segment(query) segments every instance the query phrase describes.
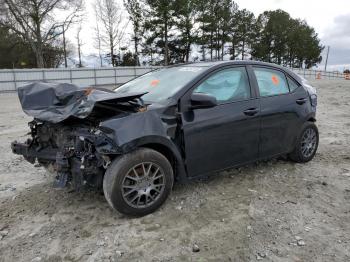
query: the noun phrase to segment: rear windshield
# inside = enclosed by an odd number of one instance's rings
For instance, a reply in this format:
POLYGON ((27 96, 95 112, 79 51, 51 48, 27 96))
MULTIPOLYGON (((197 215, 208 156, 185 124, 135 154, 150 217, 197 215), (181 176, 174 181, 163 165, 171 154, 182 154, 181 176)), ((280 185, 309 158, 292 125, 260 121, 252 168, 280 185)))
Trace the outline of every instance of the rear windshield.
POLYGON ((160 69, 146 74, 128 82, 116 89, 115 90, 116 93, 143 92, 148 92, 141 98, 147 102, 164 102, 171 97, 194 78, 203 72, 204 72, 205 68, 203 67, 194 67, 185 66, 181 67, 176 67, 160 69))

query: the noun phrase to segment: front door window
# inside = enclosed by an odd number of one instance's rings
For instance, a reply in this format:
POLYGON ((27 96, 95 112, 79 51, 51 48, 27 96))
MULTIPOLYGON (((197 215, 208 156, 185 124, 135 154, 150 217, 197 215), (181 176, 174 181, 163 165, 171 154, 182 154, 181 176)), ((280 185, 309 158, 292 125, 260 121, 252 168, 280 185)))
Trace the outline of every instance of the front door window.
POLYGON ((250 97, 250 88, 248 80, 247 73, 244 67, 240 67, 238 68, 233 68, 225 69, 215 73, 201 83, 194 91, 194 93, 203 93, 208 94, 214 96, 217 100, 219 104, 222 103, 245 100, 250 97))

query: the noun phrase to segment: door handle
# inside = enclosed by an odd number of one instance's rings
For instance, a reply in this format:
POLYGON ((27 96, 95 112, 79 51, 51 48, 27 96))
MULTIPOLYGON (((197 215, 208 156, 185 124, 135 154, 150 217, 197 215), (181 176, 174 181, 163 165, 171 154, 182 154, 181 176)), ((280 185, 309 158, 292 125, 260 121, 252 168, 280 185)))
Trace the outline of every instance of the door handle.
POLYGON ((253 116, 255 115, 260 111, 256 108, 252 108, 248 109, 242 112, 244 113, 244 114, 248 116, 253 116))
POLYGON ((302 104, 306 103, 307 99, 308 98, 300 98, 302 99, 297 99, 296 102, 297 104, 302 105, 302 104))

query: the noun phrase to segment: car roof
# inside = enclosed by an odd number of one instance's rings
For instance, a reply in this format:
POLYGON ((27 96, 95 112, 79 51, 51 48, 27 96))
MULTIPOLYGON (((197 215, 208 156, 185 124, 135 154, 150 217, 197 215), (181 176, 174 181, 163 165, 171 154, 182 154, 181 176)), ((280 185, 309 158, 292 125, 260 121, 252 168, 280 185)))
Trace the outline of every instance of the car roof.
POLYGON ((229 60, 227 61, 215 61, 201 62, 197 62, 181 64, 176 65, 176 66, 193 67, 211 67, 229 65, 261 65, 273 67, 282 68, 284 69, 285 68, 281 66, 276 64, 258 61, 250 60, 229 60))
POLYGON ((245 60, 229 60, 227 61, 215 61, 201 62, 197 62, 182 64, 175 65, 173 66, 188 67, 200 67, 213 68, 215 67, 219 68, 224 66, 235 65, 255 65, 272 67, 278 69, 282 70, 286 72, 296 80, 301 83, 302 82, 302 78, 290 69, 286 67, 272 63, 262 62, 263 61, 245 60))

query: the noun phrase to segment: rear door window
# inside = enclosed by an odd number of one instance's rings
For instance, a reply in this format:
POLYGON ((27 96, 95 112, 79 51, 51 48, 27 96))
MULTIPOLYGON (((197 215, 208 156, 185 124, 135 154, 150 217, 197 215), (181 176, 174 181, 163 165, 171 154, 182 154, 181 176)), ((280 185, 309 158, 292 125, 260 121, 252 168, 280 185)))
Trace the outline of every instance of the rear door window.
POLYGON ((278 95, 285 94, 289 93, 289 90, 287 80, 284 74, 280 71, 272 69, 264 68, 254 68, 254 72, 257 79, 257 81, 259 89, 260 96, 264 97, 278 95))

